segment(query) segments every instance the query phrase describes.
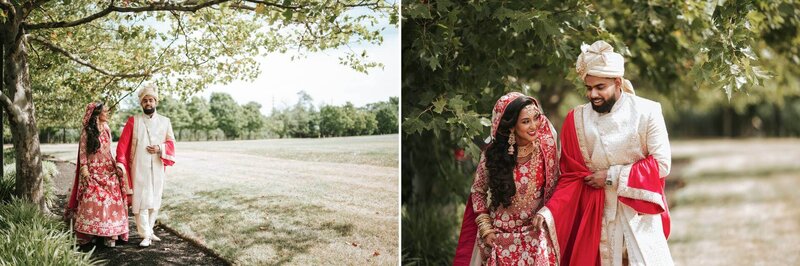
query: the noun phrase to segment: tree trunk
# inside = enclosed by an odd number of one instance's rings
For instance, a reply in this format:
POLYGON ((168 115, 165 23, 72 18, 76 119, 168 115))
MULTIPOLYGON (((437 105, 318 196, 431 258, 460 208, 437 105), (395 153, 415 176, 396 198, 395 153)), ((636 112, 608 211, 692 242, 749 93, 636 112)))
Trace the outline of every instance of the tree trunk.
POLYGON ((43 212, 48 213, 45 203, 42 182, 42 165, 40 149, 39 134, 35 117, 35 111, 30 80, 27 49, 23 40, 24 32, 20 26, 20 17, 6 23, 6 28, 2 29, 4 38, 3 42, 4 56, 4 82, 6 95, 10 98, 12 105, 8 106, 10 127, 16 156, 16 195, 32 202, 43 212))
POLYGON ((777 103, 773 103, 773 111, 775 115, 775 118, 776 132, 774 136, 782 137, 789 134, 785 134, 786 132, 783 122, 782 116, 782 112, 781 108, 778 107, 777 103))
POLYGON ((722 119, 722 135, 727 138, 733 137, 732 136, 732 119, 733 121, 732 115, 733 111, 731 106, 727 106, 723 109, 722 114, 723 118, 722 119))

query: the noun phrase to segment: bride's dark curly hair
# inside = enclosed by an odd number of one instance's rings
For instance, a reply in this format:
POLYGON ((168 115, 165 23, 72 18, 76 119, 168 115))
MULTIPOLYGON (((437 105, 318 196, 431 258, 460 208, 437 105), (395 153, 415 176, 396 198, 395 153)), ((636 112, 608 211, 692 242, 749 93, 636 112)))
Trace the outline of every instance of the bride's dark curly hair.
POLYGON ((508 141, 511 133, 511 129, 516 125, 520 111, 526 106, 534 103, 531 97, 520 97, 508 104, 500 121, 493 141, 487 146, 485 153, 485 161, 489 179, 489 187, 492 196, 491 201, 490 208, 494 210, 500 206, 507 207, 511 204, 511 198, 516 194, 516 189, 513 172, 516 165, 516 157, 518 150, 515 143, 514 154, 510 155, 508 153, 509 144, 508 141))
POLYGON ((84 130, 85 130, 87 135, 86 144, 86 152, 89 154, 95 154, 100 147, 100 142, 99 138, 100 132, 98 125, 98 117, 102 112, 105 105, 101 102, 97 102, 93 111, 84 130))

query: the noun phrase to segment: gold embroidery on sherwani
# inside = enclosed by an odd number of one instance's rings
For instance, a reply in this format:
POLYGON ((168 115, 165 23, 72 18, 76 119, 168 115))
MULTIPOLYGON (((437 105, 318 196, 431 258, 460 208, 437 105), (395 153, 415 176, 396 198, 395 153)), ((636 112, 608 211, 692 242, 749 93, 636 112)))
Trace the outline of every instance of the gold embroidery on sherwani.
POLYGON ((660 215, 639 215, 628 206, 619 203, 618 196, 628 197, 660 203, 662 198, 659 194, 640 189, 627 188, 628 177, 632 164, 646 157, 648 152, 646 143, 648 106, 644 106, 646 100, 624 93, 609 113, 599 114, 591 108, 591 104, 585 104, 575 108, 575 122, 579 145, 588 168, 592 171, 608 169, 610 174, 617 174, 616 189, 608 185, 605 189, 606 196, 599 249, 602 265, 622 265, 622 251, 627 249, 630 264, 643 263, 658 265, 671 265, 672 261, 661 228, 660 215))

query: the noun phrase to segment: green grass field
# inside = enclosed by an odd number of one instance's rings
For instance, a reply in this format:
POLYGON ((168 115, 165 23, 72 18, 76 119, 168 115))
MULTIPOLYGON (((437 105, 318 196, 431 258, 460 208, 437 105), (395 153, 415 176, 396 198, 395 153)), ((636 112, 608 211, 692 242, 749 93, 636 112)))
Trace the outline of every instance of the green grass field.
MULTIPOLYGON (((214 250, 230 261, 246 265, 280 264, 311 265, 345 264, 350 265, 395 265, 398 260, 398 196, 398 135, 339 138, 235 141, 215 142, 180 142, 176 144, 177 164, 169 169, 160 221, 214 250)), ((76 145, 42 145, 42 152, 63 159, 74 161, 76 145)))

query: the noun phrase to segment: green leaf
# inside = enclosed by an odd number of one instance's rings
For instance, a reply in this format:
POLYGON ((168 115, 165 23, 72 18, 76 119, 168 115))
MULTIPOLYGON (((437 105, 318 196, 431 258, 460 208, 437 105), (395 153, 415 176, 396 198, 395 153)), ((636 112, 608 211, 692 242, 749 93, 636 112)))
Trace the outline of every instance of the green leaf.
POLYGON ((260 3, 256 5, 255 12, 258 14, 262 15, 266 14, 266 6, 264 4, 260 3))
POLYGON ((456 115, 460 114, 464 109, 465 105, 466 107, 468 103, 463 100, 461 95, 457 95, 457 96, 453 98, 448 101, 448 105, 455 111, 456 115))
POLYGON ((388 22, 392 25, 397 25, 398 23, 398 17, 399 17, 397 12, 393 10, 390 15, 390 22, 388 22))
POLYGON ((752 67, 752 70, 756 77, 763 79, 768 79, 772 78, 772 75, 767 71, 765 71, 759 67, 755 66, 757 67, 752 67))
POLYGON ((287 21, 291 21, 294 13, 295 12, 291 9, 286 9, 282 14, 285 20, 287 21))
POLYGON ((402 14, 410 18, 415 18, 432 19, 432 16, 428 5, 421 4, 417 3, 412 3, 407 5, 402 14))
POLYGON ((440 66, 438 58, 438 56, 435 56, 428 58, 429 62, 429 67, 432 69, 430 70, 435 70, 440 66))
POLYGON ((434 112, 441 114, 442 113, 447 102, 444 98, 445 97, 440 97, 440 98, 433 102, 434 108, 434 112))

